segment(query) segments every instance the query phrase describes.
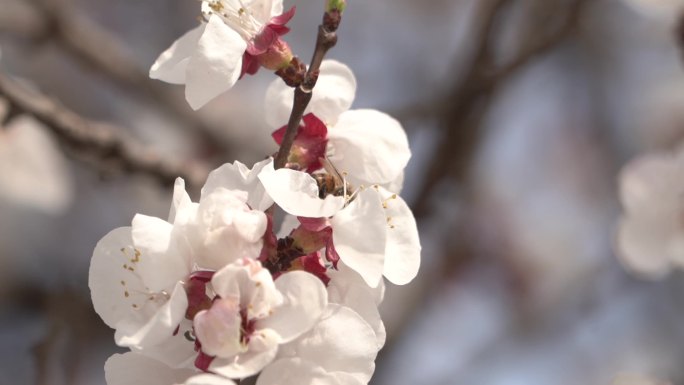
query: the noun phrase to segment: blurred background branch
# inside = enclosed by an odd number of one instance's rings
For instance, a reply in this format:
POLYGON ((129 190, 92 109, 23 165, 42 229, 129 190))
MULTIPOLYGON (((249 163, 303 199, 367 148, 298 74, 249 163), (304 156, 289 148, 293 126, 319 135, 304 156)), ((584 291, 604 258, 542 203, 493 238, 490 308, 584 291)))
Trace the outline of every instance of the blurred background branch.
POLYGON ((500 38, 501 28, 496 27, 507 23, 500 19, 511 13, 508 7, 512 1, 508 0, 484 0, 478 3, 479 7, 474 35, 476 43, 475 52, 465 75, 460 77, 443 98, 437 98, 433 104, 436 108, 435 113, 444 136, 425 174, 425 179, 420 189, 415 202, 414 211, 418 218, 426 215, 432 194, 442 180, 455 178, 456 183, 463 183, 469 170, 474 155, 479 147, 478 142, 483 135, 482 120, 486 114, 492 96, 507 80, 537 57, 551 50, 572 32, 579 18, 582 8, 589 1, 585 0, 573 0, 560 10, 558 2, 539 1, 533 4, 542 10, 534 13, 533 18, 525 23, 535 28, 526 28, 518 43, 519 50, 513 58, 503 65, 495 65, 495 47, 500 38))
POLYGON ((168 186, 172 186, 177 177, 184 178, 190 190, 198 192, 208 173, 207 168, 195 163, 161 158, 123 135, 127 131, 109 124, 90 121, 69 110, 57 102, 34 90, 30 90, 0 72, 0 96, 5 98, 9 103, 10 118, 22 114, 30 115, 48 127, 63 144, 82 158, 94 161, 98 168, 109 173, 120 171, 144 174, 151 177, 168 186))
POLYGON ((204 156, 219 157, 219 162, 230 158, 231 150, 229 143, 218 132, 232 129, 225 123, 220 127, 212 127, 201 119, 199 115, 190 109, 184 99, 169 91, 173 87, 158 81, 150 79, 146 70, 135 61, 134 56, 121 40, 85 16, 68 0, 27 0, 20 6, 8 7, 0 18, 0 31, 8 32, 28 40, 37 45, 53 42, 70 54, 84 65, 95 71, 114 84, 130 93, 151 101, 163 112, 177 119, 183 127, 197 135, 205 151, 204 156))
MULTIPOLYGON (((557 382, 561 372, 566 383, 608 384, 618 369, 632 368, 678 383, 683 379, 684 333, 681 273, 665 282, 642 282, 628 277, 609 251, 618 210, 614 175, 624 161, 638 152, 671 145, 684 133, 684 76, 670 21, 674 12, 652 12, 651 0, 441 0, 380 0, 349 5, 333 56, 351 65, 359 82, 356 106, 387 109, 405 125, 414 152, 402 194, 416 211, 424 247, 422 272, 410 286, 389 286, 382 310, 389 336, 373 384, 507 384, 546 385, 557 382)), ((0 91, 9 101, 6 126, 27 114, 37 117, 69 151, 101 170, 150 175, 168 185, 179 174, 198 189, 211 165, 236 159, 249 164, 276 149, 261 121, 261 102, 270 77, 263 73, 238 84, 238 88, 197 113, 188 109, 179 88, 148 80, 146 64, 194 21, 198 3, 185 0, 110 1, 106 0, 0 0, 0 37, 3 70, 32 81, 34 88, 0 73, 0 91)), ((94 243, 113 227, 126 225, 135 213, 166 215, 170 190, 136 179, 134 183, 98 183, 86 173, 77 174, 75 204, 59 215, 23 209, 0 194, 0 288, 16 285, 4 298, 22 297, 17 291, 33 293, 27 301, 6 308, 7 330, 17 330, 16 314, 34 300, 40 302, 41 333, 31 341, 33 360, 14 361, 39 369, 38 383, 54 380, 54 365, 64 366, 64 385, 102 383, 101 365, 113 348, 110 331, 88 310, 86 271, 94 243), (78 365, 64 365, 64 351, 81 351, 78 365), (43 265, 50 266, 47 280, 40 272, 43 265), (75 327, 83 321, 92 329, 75 327)), ((306 0, 285 0, 286 6, 298 6, 288 39, 295 52, 310 52, 321 9, 306 0)), ((4 148, 16 132, 0 131, 0 167, 4 148)), ((14 346, 9 333, 1 345, 14 346)), ((0 359, 0 385, 5 369, 0 359)))

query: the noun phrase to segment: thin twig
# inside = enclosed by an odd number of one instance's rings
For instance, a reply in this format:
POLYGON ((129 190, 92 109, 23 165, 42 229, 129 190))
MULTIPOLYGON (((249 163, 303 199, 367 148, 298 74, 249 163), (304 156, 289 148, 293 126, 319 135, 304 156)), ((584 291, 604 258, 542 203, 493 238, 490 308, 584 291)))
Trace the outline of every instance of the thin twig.
POLYGON ((10 105, 20 113, 32 116, 53 132, 60 142, 81 155, 93 157, 97 159, 101 168, 114 165, 121 169, 154 177, 162 183, 168 185, 173 183, 177 177, 183 177, 191 190, 197 191, 202 184, 207 172, 205 167, 198 164, 177 162, 161 158, 122 135, 125 130, 112 125, 91 121, 82 117, 41 93, 29 89, 4 74, 0 73, 0 96, 6 98, 10 105))
POLYGON ((322 62, 328 50, 335 46, 337 42, 337 37, 336 30, 339 23, 339 19, 334 23, 328 23, 328 13, 325 13, 323 24, 319 25, 315 50, 309 67, 306 73, 302 84, 296 87, 293 105, 285 134, 274 162, 274 167, 277 169, 284 167, 299 129, 299 126, 305 110, 311 100, 322 62))

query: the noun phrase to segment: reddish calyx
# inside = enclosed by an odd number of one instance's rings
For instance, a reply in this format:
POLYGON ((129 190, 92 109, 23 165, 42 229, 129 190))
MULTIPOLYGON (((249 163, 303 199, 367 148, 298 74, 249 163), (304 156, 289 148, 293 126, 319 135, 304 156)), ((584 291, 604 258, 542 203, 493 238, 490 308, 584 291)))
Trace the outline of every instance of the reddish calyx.
MULTIPOLYGON (((326 125, 317 117, 313 113, 309 113, 302 118, 303 123, 299 128, 287 161, 287 167, 296 169, 311 173, 324 167, 320 160, 325 158, 327 144, 328 142, 326 125)), ((281 144, 288 126, 283 126, 271 134, 277 144, 281 144)))
POLYGON ((291 30, 286 25, 294 16, 297 8, 293 6, 290 10, 278 16, 272 18, 254 38, 248 44, 247 49, 243 56, 243 63, 240 78, 247 74, 253 75, 258 71, 261 66, 275 71, 288 66, 293 58, 289 45, 280 38, 291 30))
POLYGON ((206 286, 211 280, 215 272, 211 271, 198 271, 192 273, 185 284, 185 288, 188 299, 188 306, 185 317, 187 319, 192 321, 197 313, 203 310, 207 310, 211 307, 212 301, 206 294, 206 286))

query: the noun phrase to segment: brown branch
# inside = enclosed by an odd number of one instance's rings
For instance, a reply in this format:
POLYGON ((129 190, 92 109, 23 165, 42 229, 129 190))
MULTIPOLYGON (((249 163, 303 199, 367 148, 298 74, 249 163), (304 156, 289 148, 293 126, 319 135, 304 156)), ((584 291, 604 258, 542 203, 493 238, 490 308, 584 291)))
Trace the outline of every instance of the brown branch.
MULTIPOLYGON (((446 176, 454 177, 456 181, 461 182, 466 178, 476 150, 478 142, 482 135, 481 124, 493 95, 499 86, 537 57, 549 51, 570 34, 577 23, 582 9, 588 0, 574 0, 566 12, 557 12, 556 4, 550 4, 559 17, 564 17, 561 26, 549 33, 530 32, 523 41, 528 41, 510 62, 499 67, 494 67, 492 59, 496 37, 496 21, 510 0, 492 0, 483 3, 479 18, 481 22, 476 33, 477 48, 468 71, 443 99, 442 103, 436 103, 440 109, 439 123, 446 134, 437 148, 433 163, 428 168, 425 180, 417 196, 414 212, 417 217, 427 214, 430 199, 435 190, 446 176)), ((533 25, 547 25, 539 20, 533 25)))
POLYGON ((53 132, 60 142, 82 156, 96 158, 99 168, 106 169, 115 166, 120 169, 153 177, 167 185, 172 184, 177 177, 183 177, 188 184, 190 190, 197 191, 202 184, 207 173, 206 167, 196 164, 165 160, 143 148, 121 134, 125 130, 111 125, 95 122, 82 117, 39 92, 30 90, 4 74, 0 73, 0 96, 6 98, 12 108, 20 113, 32 116, 53 132))
POLYGON ((569 7, 567 14, 559 27, 553 31, 546 35, 536 35, 527 40, 527 44, 521 48, 517 56, 507 64, 502 66, 495 73, 491 75, 492 81, 497 81, 500 79, 505 79, 537 57, 547 52, 568 36, 573 31, 579 20, 583 7, 588 0, 575 0, 569 7))
POLYGON ((341 13, 332 11, 324 14, 322 25, 319 25, 315 49, 308 69, 301 84, 295 90, 294 100, 285 135, 275 158, 274 167, 278 169, 285 166, 300 125, 301 120, 306 109, 312 97, 314 88, 319 74, 321 64, 328 50, 335 46, 337 42, 337 36, 336 31, 339 25, 341 18, 341 13), (337 17, 331 20, 331 14, 337 17))
POLYGON ((491 66, 495 41, 496 22, 511 0, 486 0, 481 2, 474 33, 476 44, 475 52, 468 68, 464 75, 458 79, 451 89, 438 104, 440 125, 445 132, 445 137, 441 140, 431 164, 428 168, 425 179, 419 191, 414 209, 415 217, 421 217, 427 213, 428 204, 434 190, 439 184, 442 179, 453 166, 460 170, 467 169, 468 160, 473 158, 473 145, 478 139, 477 126, 483 115, 483 108, 487 104, 492 88, 483 87, 487 69, 491 66))
POLYGON ((147 73, 136 62, 118 38, 87 18, 82 16, 68 5, 68 0, 33 0, 26 3, 26 7, 32 10, 32 27, 17 31, 36 41, 52 40, 79 61, 126 91, 150 100, 165 113, 172 116, 188 129, 199 134, 203 144, 214 152, 220 152, 223 158, 230 149, 225 140, 218 135, 215 129, 198 120, 197 115, 190 110, 184 100, 169 91, 169 86, 150 79, 147 73))

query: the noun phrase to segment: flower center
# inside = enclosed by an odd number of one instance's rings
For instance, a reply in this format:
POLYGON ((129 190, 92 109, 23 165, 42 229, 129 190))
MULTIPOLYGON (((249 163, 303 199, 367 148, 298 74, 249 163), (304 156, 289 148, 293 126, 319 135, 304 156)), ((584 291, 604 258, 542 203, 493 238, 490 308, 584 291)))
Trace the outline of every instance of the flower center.
POLYGON ((230 27, 239 33, 246 41, 250 41, 261 32, 264 24, 255 18, 253 12, 244 4, 242 0, 203 0, 207 5, 208 8, 204 10, 204 16, 207 20, 212 14, 218 16, 230 27))

